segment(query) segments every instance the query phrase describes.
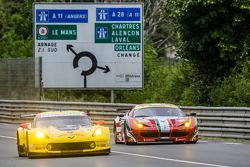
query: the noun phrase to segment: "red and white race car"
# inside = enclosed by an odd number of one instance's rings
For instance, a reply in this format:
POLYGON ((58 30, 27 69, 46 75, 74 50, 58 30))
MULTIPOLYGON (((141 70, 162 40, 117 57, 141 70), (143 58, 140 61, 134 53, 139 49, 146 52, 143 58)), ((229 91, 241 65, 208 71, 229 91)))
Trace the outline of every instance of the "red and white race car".
POLYGON ((197 120, 194 113, 193 116, 186 116, 184 112, 176 106, 171 104, 160 104, 146 104, 136 105, 133 109, 129 111, 122 117, 116 117, 114 124, 114 135, 115 143, 135 144, 146 143, 172 142, 177 143, 196 143, 198 140, 198 135, 197 120))

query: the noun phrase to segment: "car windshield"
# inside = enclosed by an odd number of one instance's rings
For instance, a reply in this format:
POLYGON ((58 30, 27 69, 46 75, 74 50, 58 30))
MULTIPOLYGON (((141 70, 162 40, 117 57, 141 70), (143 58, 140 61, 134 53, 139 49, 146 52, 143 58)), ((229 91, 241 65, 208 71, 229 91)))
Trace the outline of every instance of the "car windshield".
POLYGON ((183 117, 186 115, 178 108, 174 108, 158 107, 152 107, 150 108, 146 108, 135 110, 134 113, 133 117, 150 117, 159 116, 176 117, 183 117))
POLYGON ((52 126, 58 129, 68 128, 71 129, 77 129, 81 126, 91 126, 91 122, 89 118, 86 116, 56 116, 54 117, 49 117, 39 118, 36 122, 36 127, 39 128, 46 128, 52 126))

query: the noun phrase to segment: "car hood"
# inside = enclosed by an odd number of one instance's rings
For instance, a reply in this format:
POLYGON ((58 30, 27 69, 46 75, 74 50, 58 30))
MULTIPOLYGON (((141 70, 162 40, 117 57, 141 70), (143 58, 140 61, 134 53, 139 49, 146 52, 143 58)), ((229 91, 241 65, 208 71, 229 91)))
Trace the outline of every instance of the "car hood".
POLYGON ((53 138, 54 137, 62 137, 66 136, 64 137, 73 136, 71 135, 76 136, 83 136, 88 137, 92 136, 93 132, 94 134, 94 129, 96 128, 92 127, 85 127, 79 126, 79 128, 73 128, 75 129, 69 128, 57 128, 50 126, 52 127, 45 128, 41 130, 44 131, 48 136, 53 138))
POLYGON ((152 117, 144 117, 136 118, 137 121, 144 124, 144 125, 151 126, 165 126, 163 127, 170 126, 179 126, 183 125, 187 118, 185 117, 173 117, 159 116, 156 116, 152 117))

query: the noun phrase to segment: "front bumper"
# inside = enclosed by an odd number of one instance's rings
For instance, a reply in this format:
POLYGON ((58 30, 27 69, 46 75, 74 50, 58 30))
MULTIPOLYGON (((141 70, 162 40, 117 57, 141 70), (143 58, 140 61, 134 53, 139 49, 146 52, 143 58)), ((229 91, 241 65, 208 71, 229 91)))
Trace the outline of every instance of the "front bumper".
POLYGON ((110 151, 111 145, 110 147, 110 142, 109 140, 106 140, 102 141, 85 141, 81 142, 77 141, 73 142, 54 142, 50 141, 46 142, 35 142, 29 143, 29 152, 30 156, 43 156, 66 155, 71 155, 90 154, 108 154, 110 151))
POLYGON ((42 153, 40 152, 29 152, 29 156, 30 158, 41 157, 53 157, 64 156, 68 156, 85 155, 108 155, 110 153, 111 149, 109 148, 107 149, 103 149, 92 151, 94 150, 88 151, 87 150, 83 152, 79 151, 63 152, 65 151, 57 152, 45 152, 47 153, 43 152, 42 153))
POLYGON ((132 143, 163 143, 180 142, 184 142, 197 141, 198 139, 198 132, 195 128, 192 128, 188 129, 172 129, 171 131, 167 132, 160 132, 156 130, 133 130, 128 133, 131 133, 127 136, 129 137, 129 141, 132 143), (133 137, 130 137, 128 136, 132 136, 133 137))

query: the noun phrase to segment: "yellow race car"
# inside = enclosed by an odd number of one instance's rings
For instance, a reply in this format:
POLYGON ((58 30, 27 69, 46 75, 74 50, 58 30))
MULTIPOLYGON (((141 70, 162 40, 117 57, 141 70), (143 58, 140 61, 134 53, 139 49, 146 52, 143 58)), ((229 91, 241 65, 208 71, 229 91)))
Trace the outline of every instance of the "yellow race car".
POLYGON ((18 153, 20 157, 27 156, 28 158, 40 156, 61 155, 91 154, 104 154, 109 155, 111 147, 110 144, 110 133, 109 128, 104 126, 100 125, 102 122, 97 125, 93 126, 89 117, 84 112, 74 111, 56 111, 54 112, 45 112, 37 114, 34 119, 32 123, 27 123, 21 124, 17 131, 17 143, 18 153))

